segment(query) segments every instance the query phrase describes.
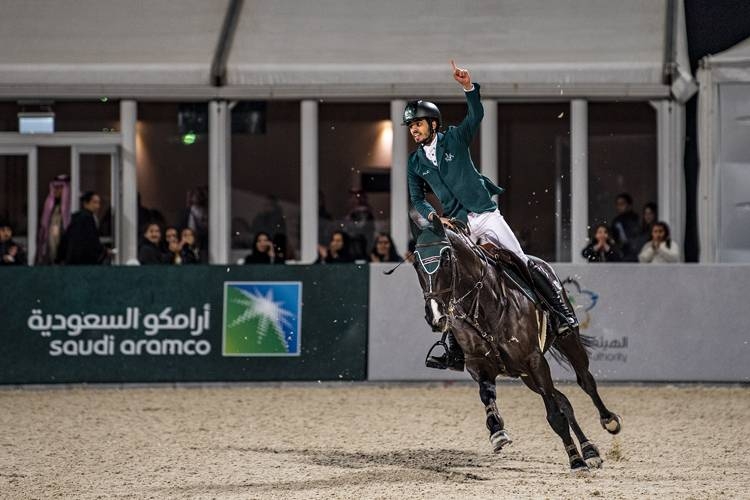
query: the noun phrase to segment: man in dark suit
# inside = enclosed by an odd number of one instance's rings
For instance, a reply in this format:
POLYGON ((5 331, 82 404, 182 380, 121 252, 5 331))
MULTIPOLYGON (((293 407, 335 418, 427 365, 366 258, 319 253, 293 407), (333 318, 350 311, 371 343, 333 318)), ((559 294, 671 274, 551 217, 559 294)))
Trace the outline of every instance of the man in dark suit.
POLYGON ((90 191, 83 194, 80 199, 81 210, 72 215, 71 222, 64 235, 61 244, 61 248, 58 255, 62 262, 67 265, 93 265, 102 264, 107 256, 107 251, 100 241, 98 225, 95 214, 99 212, 101 205, 101 199, 99 195, 90 191))
MULTIPOLYGON (((578 326, 575 314, 564 300, 561 286, 553 281, 536 263, 525 255, 517 239, 491 197, 504 191, 477 171, 471 158, 469 147, 484 115, 479 93, 480 85, 472 82, 469 71, 455 66, 452 60, 453 78, 463 87, 468 105, 467 117, 457 126, 451 126, 441 133, 442 118, 437 105, 426 101, 410 101, 404 111, 403 124, 409 127, 410 133, 419 146, 408 160, 408 184, 411 201, 417 211, 429 221, 438 216, 436 210, 425 198, 426 185, 430 187, 441 203, 444 211, 443 223, 450 226, 450 219, 455 218, 467 222, 473 238, 478 241, 488 241, 513 253, 527 265, 536 289, 548 305, 564 318, 560 328, 560 333, 578 326)), ((441 368, 463 369, 463 354, 450 334, 446 340, 449 348, 445 356, 433 359, 433 366, 441 368)))

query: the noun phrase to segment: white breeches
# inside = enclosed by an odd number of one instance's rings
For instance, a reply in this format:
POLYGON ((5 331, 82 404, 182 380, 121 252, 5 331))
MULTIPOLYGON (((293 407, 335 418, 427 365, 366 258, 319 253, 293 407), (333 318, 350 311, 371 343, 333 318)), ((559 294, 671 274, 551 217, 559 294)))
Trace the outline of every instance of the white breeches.
POLYGON ((468 221, 472 238, 476 242, 488 241, 515 254, 526 264, 529 259, 524 253, 515 235, 497 208, 495 211, 478 214, 472 213, 468 213, 468 221))

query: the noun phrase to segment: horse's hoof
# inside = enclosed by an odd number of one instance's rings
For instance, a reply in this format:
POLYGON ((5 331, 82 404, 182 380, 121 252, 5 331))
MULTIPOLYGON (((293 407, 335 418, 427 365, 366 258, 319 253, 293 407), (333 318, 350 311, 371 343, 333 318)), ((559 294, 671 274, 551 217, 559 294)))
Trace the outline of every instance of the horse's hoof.
POLYGON ((503 447, 512 443, 512 440, 509 435, 505 430, 501 430, 494 433, 490 436, 490 441, 493 447, 493 453, 500 453, 503 447))
POLYGON ((571 460, 570 473, 585 473, 589 472, 589 468, 584 460, 579 457, 577 457, 571 460))
POLYGON ((594 444, 589 442, 582 443, 582 449, 581 449, 584 461, 591 468, 601 468, 603 461, 600 456, 598 448, 594 444))
POLYGON ((604 429, 611 434, 616 435, 621 431, 622 425, 622 419, 617 415, 613 413, 613 417, 609 419, 601 419, 601 424, 604 429))

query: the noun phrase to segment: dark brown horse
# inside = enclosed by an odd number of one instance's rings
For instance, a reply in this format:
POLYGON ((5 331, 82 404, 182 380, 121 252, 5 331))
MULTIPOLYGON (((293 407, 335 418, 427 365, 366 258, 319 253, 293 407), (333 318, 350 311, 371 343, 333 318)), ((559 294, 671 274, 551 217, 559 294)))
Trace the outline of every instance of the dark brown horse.
MULTIPOLYGON (((496 404, 496 390, 495 381, 498 376, 518 377, 543 399, 549 424, 562 440, 569 458, 571 470, 584 470, 589 467, 601 467, 602 461, 598 449, 584 434, 577 422, 571 404, 565 395, 554 387, 545 353, 551 349, 553 355, 570 363, 576 374, 578 384, 591 398, 599 413, 601 424, 610 434, 617 434, 621 429, 621 418, 606 408, 598 393, 596 383, 588 368, 589 360, 584 341, 578 330, 558 336, 558 318, 545 313, 535 302, 533 294, 525 291, 472 242, 468 234, 461 230, 444 229, 439 222, 421 232, 417 240, 417 255, 414 263, 426 301, 427 319, 434 327, 452 331, 465 354, 466 368, 479 387, 480 397, 485 407, 490 440, 496 453, 511 442, 496 404), (580 443, 580 452, 570 433, 571 428, 580 443)), ((550 265, 538 260, 548 273, 556 277, 550 265)))

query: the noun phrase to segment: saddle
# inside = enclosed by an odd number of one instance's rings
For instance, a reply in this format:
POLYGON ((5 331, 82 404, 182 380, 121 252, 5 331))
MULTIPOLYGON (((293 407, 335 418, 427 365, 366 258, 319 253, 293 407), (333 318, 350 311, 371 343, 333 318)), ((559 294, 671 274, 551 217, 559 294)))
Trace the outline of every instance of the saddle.
POLYGON ((542 303, 534 290, 533 282, 526 264, 512 252, 498 247, 489 241, 478 245, 484 255, 512 284, 538 306, 542 303))

